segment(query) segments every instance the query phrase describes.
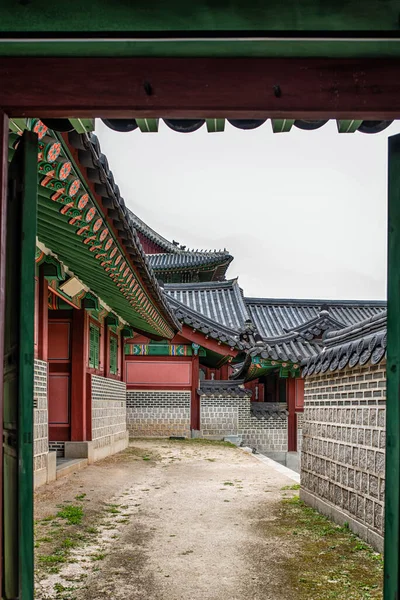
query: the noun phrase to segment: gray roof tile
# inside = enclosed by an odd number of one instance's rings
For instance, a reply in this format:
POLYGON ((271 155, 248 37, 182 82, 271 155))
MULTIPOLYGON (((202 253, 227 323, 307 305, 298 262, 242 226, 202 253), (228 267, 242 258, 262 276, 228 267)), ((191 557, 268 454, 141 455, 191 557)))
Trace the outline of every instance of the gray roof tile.
POLYGON ((237 332, 242 328, 245 320, 249 319, 249 314, 240 288, 236 279, 223 282, 191 283, 189 284, 165 284, 164 289, 168 295, 219 324, 234 330, 237 332))
POLYGON ((312 358, 304 361, 303 377, 323 372, 341 370, 347 367, 351 368, 368 363, 377 364, 386 356, 387 337, 386 333, 387 311, 381 312, 360 322, 340 330, 327 333, 324 342, 324 347, 312 358))
POLYGON ((289 330, 295 330, 300 326, 319 317, 321 310, 327 309, 331 318, 346 326, 354 324, 381 312, 387 306, 385 301, 351 301, 329 300, 306 300, 278 299, 244 298, 252 320, 263 338, 282 335, 289 330))
POLYGON ((177 253, 166 253, 148 254, 148 259, 155 272, 160 272, 171 270, 184 270, 196 268, 211 268, 223 264, 229 265, 233 258, 229 253, 224 251, 216 252, 211 251, 207 252, 186 251, 177 253))

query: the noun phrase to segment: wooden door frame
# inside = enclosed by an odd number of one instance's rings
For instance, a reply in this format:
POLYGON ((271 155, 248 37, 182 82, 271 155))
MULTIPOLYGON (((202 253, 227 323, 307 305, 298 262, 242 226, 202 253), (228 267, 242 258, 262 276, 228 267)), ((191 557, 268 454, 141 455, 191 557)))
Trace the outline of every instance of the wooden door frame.
MULTIPOLYGON (((300 58, 60 58, 4 58, 0 59, 0 186, 0 209, 1 213, 0 236, 0 315, 4 307, 3 271, 4 267, 3 238, 6 223, 5 204, 8 138, 7 117, 61 117, 156 118, 160 117, 179 118, 293 119, 345 119, 384 120, 400 118, 400 60, 395 58, 300 58)), ((391 459, 386 471, 391 483, 386 488, 386 556, 397 556, 396 560, 385 561, 385 600, 393 600, 398 597, 400 576, 399 561, 399 500, 388 496, 393 488, 400 488, 400 453, 398 440, 386 455, 391 459)), ((396 364, 388 371, 387 419, 398 418, 399 387, 396 383, 396 364)), ((399 270, 395 263, 400 261, 400 246, 393 241, 389 257, 389 290, 399 289, 399 270)), ((389 355, 392 351, 390 332, 400 329, 399 298, 392 293, 389 297, 389 355)), ((400 219, 392 220, 388 239, 395 240, 400 230, 400 219)), ((398 361, 397 348, 392 347, 398 361)), ((2 348, 0 342, 0 366, 2 348)))

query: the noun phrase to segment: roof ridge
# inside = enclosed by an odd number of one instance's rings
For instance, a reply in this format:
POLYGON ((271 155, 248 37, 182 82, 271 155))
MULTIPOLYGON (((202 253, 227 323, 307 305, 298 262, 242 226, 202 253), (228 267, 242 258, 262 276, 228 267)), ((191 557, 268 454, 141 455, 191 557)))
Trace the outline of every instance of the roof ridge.
POLYGON ((329 306, 378 306, 387 307, 387 300, 345 300, 309 299, 267 298, 251 297, 245 296, 244 299, 247 304, 281 304, 306 305, 319 306, 325 304, 329 306))
POLYGON ((327 347, 332 347, 337 344, 372 333, 377 330, 381 329, 385 326, 387 319, 387 310, 385 310, 380 313, 374 315, 342 329, 330 332, 327 333, 324 339, 327 347))
POLYGON ((229 280, 221 281, 202 282, 182 283, 168 283, 164 284, 165 289, 182 289, 182 290, 191 288, 195 289, 214 288, 233 288, 234 283, 237 281, 237 278, 229 280))

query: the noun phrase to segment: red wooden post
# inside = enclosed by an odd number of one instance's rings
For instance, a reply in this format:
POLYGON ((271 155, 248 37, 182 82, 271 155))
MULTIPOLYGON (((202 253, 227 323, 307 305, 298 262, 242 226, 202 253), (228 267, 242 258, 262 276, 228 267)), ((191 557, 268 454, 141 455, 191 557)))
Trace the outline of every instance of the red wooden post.
MULTIPOLYGON (((4 320, 5 298, 5 281, 6 229, 7 215, 6 211, 7 205, 7 188, 8 166, 8 133, 9 123, 7 115, 0 111, 0 383, 0 431, 3 432, 3 373, 4 351, 4 320)), ((0 490, 3 486, 3 455, 2 444, 0 444, 0 490)), ((2 494, 0 494, 0 530, 1 540, 3 537, 3 509, 2 494)), ((0 591, 2 588, 2 566, 3 562, 2 555, 2 544, 0 544, 0 591)))
POLYGON ((38 358, 44 361, 48 361, 48 282, 44 275, 42 267, 40 268, 39 275, 39 296, 38 301, 39 305, 38 316, 38 358))
POLYGON ((289 411, 288 420, 288 450, 289 452, 297 450, 297 427, 295 407, 296 399, 296 380, 293 378, 288 378, 287 383, 287 395, 288 413, 289 411))
POLYGON ((88 337, 88 315, 84 309, 73 311, 72 340, 72 359, 71 404, 71 441, 85 441, 87 432, 86 417, 87 413, 86 398, 86 389, 87 383, 86 379, 87 359, 88 337))
POLYGON ((191 429, 196 430, 200 430, 200 399, 199 395, 197 391, 199 383, 199 356, 192 356, 192 378, 191 401, 191 429))

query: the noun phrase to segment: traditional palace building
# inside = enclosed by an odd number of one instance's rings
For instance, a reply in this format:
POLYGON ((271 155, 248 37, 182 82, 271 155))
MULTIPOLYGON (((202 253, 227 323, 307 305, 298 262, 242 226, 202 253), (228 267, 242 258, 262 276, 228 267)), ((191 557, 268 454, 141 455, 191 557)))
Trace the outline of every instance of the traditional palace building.
POLYGON ((38 190, 38 219, 36 268, 35 386, 34 391, 35 435, 35 476, 37 486, 62 474, 65 464, 75 459, 92 462, 126 447, 129 436, 199 436, 216 439, 230 437, 294 467, 301 441, 304 388, 302 364, 319 356, 331 331, 341 332, 383 312, 384 302, 299 300, 285 300, 245 297, 237 279, 225 279, 232 257, 226 250, 192 250, 155 232, 126 206, 95 135, 83 129, 60 134, 37 119, 12 121, 9 152, 11 161, 26 127, 39 134, 37 154, 38 190))

